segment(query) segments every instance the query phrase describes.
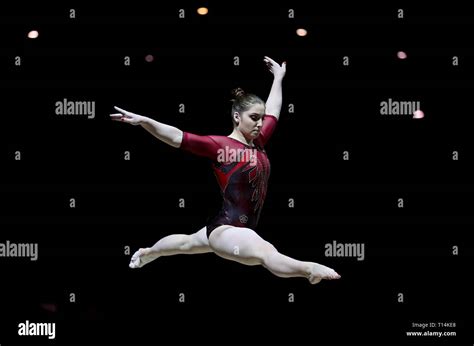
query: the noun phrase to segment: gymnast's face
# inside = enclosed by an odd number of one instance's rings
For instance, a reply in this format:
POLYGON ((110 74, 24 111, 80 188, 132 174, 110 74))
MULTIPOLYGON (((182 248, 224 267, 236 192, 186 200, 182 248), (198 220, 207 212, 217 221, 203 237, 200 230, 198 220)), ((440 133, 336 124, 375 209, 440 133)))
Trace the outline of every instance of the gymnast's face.
POLYGON ((234 114, 234 118, 238 123, 237 127, 244 136, 248 139, 253 139, 258 137, 263 123, 263 117, 265 113, 265 105, 261 103, 257 103, 253 105, 246 111, 240 113, 236 112, 234 114))

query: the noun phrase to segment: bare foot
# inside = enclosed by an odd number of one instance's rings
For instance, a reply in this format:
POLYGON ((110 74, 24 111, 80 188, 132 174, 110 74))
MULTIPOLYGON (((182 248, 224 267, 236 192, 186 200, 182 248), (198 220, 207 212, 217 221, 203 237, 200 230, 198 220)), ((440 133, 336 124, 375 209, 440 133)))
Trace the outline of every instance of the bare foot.
POLYGON ((136 268, 140 268, 152 261, 158 258, 159 256, 155 254, 151 254, 151 249, 149 248, 141 248, 137 251, 136 251, 132 257, 130 262, 129 267, 134 269, 136 268))
POLYGON ((341 277, 337 272, 330 268, 316 263, 313 263, 310 272, 311 272, 309 278, 308 278, 311 284, 315 284, 319 283, 322 279, 332 280, 341 278, 341 277))

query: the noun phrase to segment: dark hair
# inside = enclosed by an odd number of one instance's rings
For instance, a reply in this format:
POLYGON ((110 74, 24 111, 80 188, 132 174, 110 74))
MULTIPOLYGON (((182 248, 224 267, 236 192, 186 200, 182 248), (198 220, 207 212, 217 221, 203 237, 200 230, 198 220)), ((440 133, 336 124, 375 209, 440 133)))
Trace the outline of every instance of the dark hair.
POLYGON ((234 88, 231 93, 233 97, 231 100, 232 102, 232 120, 235 126, 236 125, 233 114, 236 112, 243 113, 255 104, 259 103, 264 104, 264 101, 256 95, 248 93, 245 93, 243 89, 239 88, 234 88))

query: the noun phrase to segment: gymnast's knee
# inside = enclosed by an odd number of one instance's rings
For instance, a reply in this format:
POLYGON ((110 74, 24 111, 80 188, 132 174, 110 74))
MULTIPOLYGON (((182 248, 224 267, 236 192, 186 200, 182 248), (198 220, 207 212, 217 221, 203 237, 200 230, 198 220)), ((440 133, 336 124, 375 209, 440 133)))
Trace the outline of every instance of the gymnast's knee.
POLYGON ((179 246, 179 249, 185 251, 190 250, 194 247, 198 245, 197 243, 198 243, 196 239, 195 240, 194 235, 184 235, 182 239, 179 246))
POLYGON ((271 258, 273 255, 278 254, 278 250, 271 244, 267 242, 258 250, 258 254, 257 257, 261 260, 262 264, 266 264, 271 258))

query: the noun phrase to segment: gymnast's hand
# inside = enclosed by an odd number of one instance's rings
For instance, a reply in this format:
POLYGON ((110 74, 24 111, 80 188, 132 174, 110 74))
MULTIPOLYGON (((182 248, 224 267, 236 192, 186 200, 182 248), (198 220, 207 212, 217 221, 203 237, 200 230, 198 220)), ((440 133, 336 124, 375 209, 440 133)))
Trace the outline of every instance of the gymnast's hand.
POLYGON ((110 115, 111 119, 117 121, 119 121, 127 123, 134 125, 140 125, 145 117, 142 116, 137 114, 126 111, 115 106, 114 107, 115 109, 121 113, 111 114, 110 115))
POLYGON ((274 78, 278 78, 282 80, 285 75, 286 71, 286 62, 283 62, 281 66, 275 61, 267 56, 264 56, 264 61, 270 71, 274 76, 274 78))

